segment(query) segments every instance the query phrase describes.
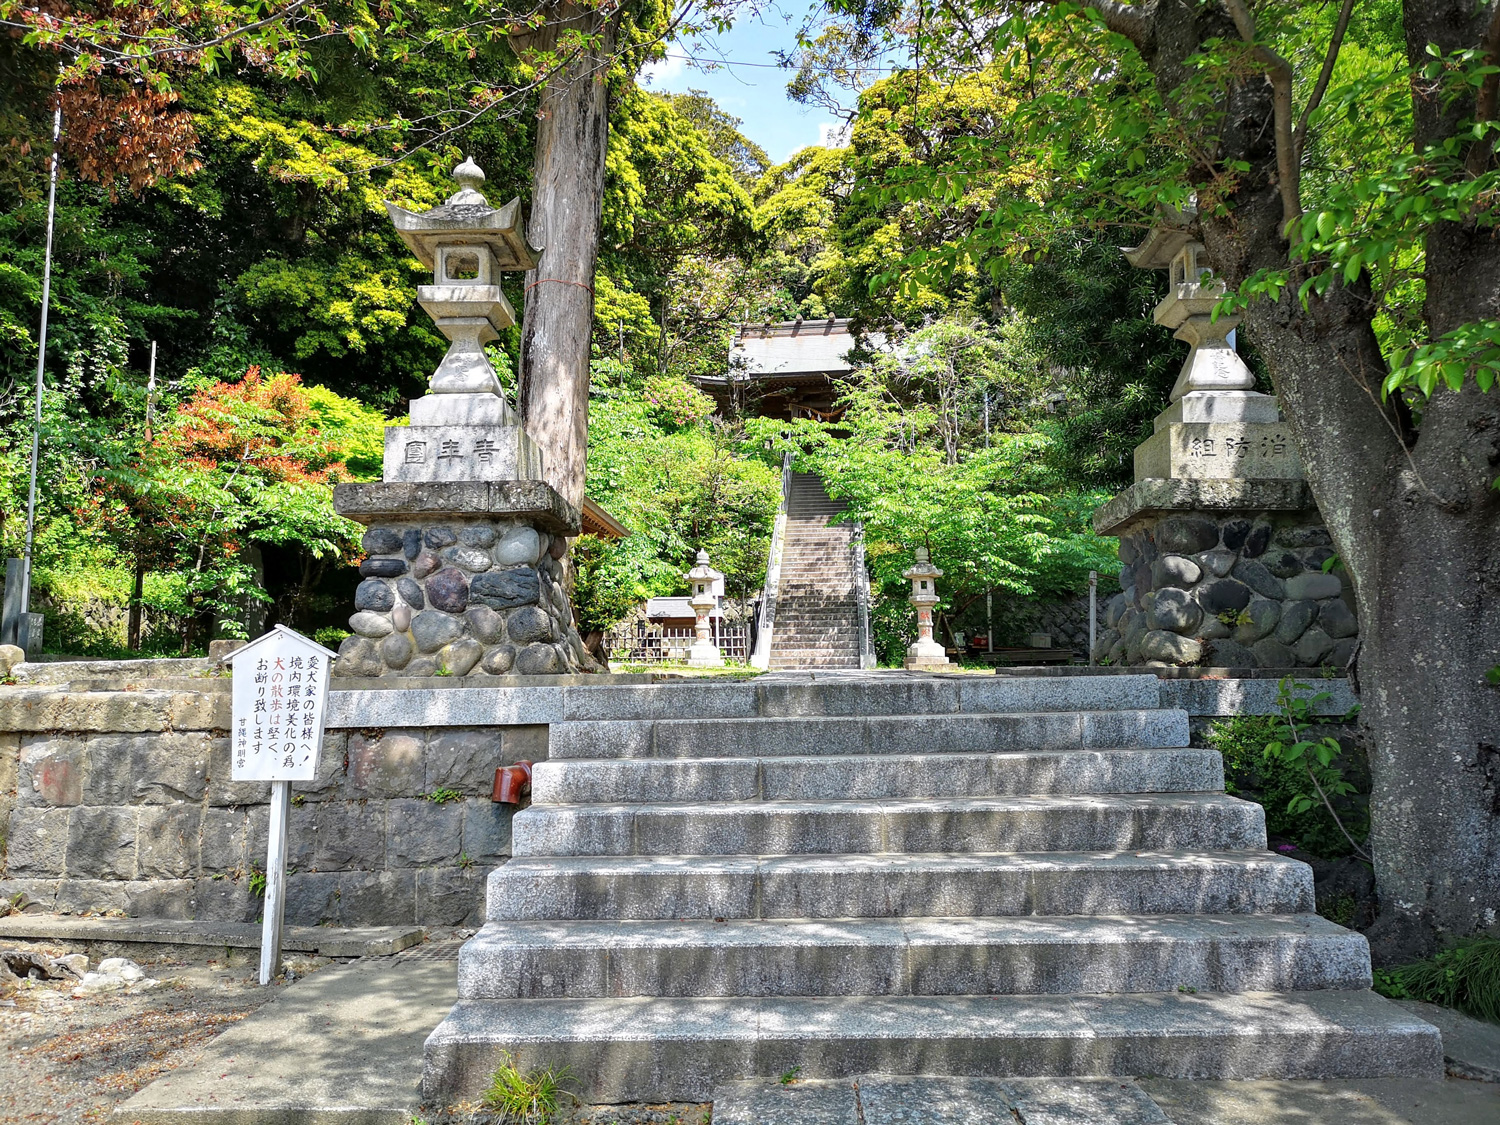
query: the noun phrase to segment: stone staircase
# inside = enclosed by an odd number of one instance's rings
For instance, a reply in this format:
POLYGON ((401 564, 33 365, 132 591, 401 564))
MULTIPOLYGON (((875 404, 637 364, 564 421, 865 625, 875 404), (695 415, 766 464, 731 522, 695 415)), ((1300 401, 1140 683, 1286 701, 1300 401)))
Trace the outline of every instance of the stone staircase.
POLYGON ((1262 809, 1224 795, 1221 756, 1189 745, 1186 712, 1161 708, 1154 676, 1073 678, 923 677, 891 673, 765 677, 752 682, 603 687, 570 695, 569 714, 551 729, 549 759, 535 766, 533 806, 514 817, 513 859, 489 875, 486 926, 460 951, 458 1004, 427 1040, 424 1086, 430 1099, 475 1095, 507 1052, 524 1068, 567 1065, 585 1102, 703 1101, 724 1081, 799 1072, 809 1080, 864 1074, 995 1077, 1145 1075, 1212 1078, 1440 1076, 1439 1033, 1373 993, 1366 940, 1315 915, 1310 868, 1267 850, 1262 809))
POLYGON ((829 525, 829 520, 843 512, 843 505, 829 497, 817 475, 810 473, 792 473, 787 505, 787 520, 769 665, 771 669, 840 668, 857 669, 860 665, 860 623, 854 571, 854 525, 845 523, 829 525))

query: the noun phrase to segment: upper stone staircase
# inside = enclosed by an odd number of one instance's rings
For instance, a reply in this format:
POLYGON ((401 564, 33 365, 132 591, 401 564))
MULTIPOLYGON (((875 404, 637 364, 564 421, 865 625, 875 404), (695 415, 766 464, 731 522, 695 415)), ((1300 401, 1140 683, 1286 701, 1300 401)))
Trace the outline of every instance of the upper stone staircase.
POLYGON ((532 806, 514 817, 513 858, 489 876, 486 926, 460 952, 458 1005, 428 1039, 424 1087, 435 1100, 475 1095, 507 1051, 519 1067, 568 1066, 584 1102, 704 1101, 726 1079, 778 1076, 796 1067, 805 1079, 870 1074, 991 1077, 1149 1075, 1202 1078, 1440 1076, 1443 1056, 1437 1031, 1372 993, 1366 939, 1314 914, 1311 869, 1268 850, 1261 807, 1224 795, 1221 755, 1189 746, 1186 712, 1162 708, 1152 675, 1030 679, 885 673, 611 687, 570 694, 566 721, 552 725, 548 760, 536 765, 532 806))
POLYGON ((843 511, 843 505, 829 497, 820 479, 813 473, 792 473, 788 495, 786 528, 769 662, 770 669, 860 668, 860 627, 855 568, 854 524, 828 522, 843 511))

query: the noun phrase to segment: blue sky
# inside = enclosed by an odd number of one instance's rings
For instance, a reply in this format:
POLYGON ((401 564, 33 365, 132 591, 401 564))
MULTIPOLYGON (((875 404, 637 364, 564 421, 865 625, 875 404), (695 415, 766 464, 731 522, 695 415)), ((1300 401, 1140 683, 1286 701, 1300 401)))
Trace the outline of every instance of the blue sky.
POLYGON ((668 58, 648 68, 640 82, 648 89, 676 92, 698 89, 706 91, 723 110, 742 120, 741 132, 764 148, 774 162, 782 162, 798 149, 824 140, 824 131, 840 124, 823 110, 806 108, 788 99, 785 87, 792 72, 771 67, 733 64, 775 64, 774 50, 794 50, 796 32, 807 10, 804 0, 782 0, 758 16, 744 16, 728 33, 669 44, 668 58), (684 55, 732 60, 730 64, 708 72, 684 59, 684 55))

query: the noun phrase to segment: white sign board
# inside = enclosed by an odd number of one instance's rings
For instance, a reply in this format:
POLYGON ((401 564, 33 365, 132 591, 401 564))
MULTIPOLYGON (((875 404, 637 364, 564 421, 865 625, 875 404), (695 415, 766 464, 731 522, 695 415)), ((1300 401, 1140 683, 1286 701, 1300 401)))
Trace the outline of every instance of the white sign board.
POLYGON ((336 654, 282 625, 229 656, 233 669, 231 746, 232 756, 231 779, 235 781, 309 781, 315 778, 321 748, 329 669, 336 654))

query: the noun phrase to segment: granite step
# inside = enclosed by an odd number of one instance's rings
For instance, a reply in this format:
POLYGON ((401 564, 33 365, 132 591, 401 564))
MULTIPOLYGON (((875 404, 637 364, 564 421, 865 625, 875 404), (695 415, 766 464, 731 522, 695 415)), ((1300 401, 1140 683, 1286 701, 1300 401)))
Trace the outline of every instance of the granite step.
POLYGON ((778 1077, 795 1068, 802 1079, 825 1079, 868 1073, 988 1077, 1146 1075, 1204 1079, 1411 1077, 1438 1078, 1442 1073, 1442 1044, 1436 1029, 1369 991, 1326 990, 1288 993, 1169 993, 1060 996, 676 998, 461 1000, 427 1040, 423 1082, 429 1096, 472 1097, 484 1090, 504 1053, 523 1071, 545 1066, 570 1068, 584 1103, 703 1101, 727 1078, 778 1077))
POLYGON ((488 876, 486 916, 489 921, 563 919, 596 920, 805 918, 993 917, 1042 915, 1311 913, 1314 907, 1310 867, 1268 851, 1131 852, 683 857, 515 857, 488 876))
POLYGON ((1293 991, 1370 988, 1368 948, 1364 938, 1312 914, 1243 916, 1073 916, 1049 918, 923 918, 810 921, 490 922, 460 950, 458 988, 462 999, 626 997, 976 995, 1107 993, 1293 991))
POLYGON ((1188 717, 1184 710, 1071 711, 848 716, 804 715, 786 718, 658 719, 571 722, 552 726, 549 738, 549 759, 581 758, 807 756, 812 755, 994 752, 1185 746, 1189 743, 1188 717))
POLYGON ((661 802, 976 797, 1031 794, 1101 794, 1215 792, 1223 790, 1222 756, 1215 750, 1191 748, 1077 750, 1000 754, 871 755, 782 757, 569 760, 540 762, 533 768, 532 791, 534 806, 599 802, 661 802))
POLYGON ((1263 807, 1221 794, 1149 795, 1025 796, 863 800, 786 800, 729 803, 535 805, 515 815, 512 826, 512 856, 740 856, 833 854, 1065 852, 1200 849, 1219 852, 1266 847, 1263 807))

